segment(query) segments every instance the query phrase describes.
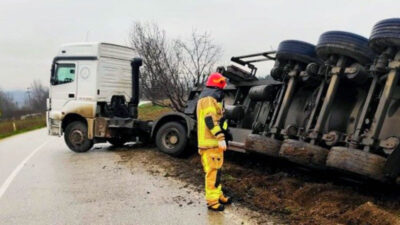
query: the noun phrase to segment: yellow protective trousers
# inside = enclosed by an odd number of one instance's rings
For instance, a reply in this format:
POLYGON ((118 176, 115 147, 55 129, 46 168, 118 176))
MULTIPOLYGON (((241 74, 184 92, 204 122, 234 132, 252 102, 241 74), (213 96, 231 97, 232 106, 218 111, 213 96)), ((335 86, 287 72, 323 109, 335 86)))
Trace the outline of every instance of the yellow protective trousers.
POLYGON ((217 148, 211 148, 209 149, 199 149, 199 153, 201 156, 201 160, 205 174, 205 189, 207 205, 210 206, 217 204, 219 202, 219 198, 223 195, 222 189, 222 185, 220 184, 221 174, 221 170, 223 162, 224 151, 217 148))

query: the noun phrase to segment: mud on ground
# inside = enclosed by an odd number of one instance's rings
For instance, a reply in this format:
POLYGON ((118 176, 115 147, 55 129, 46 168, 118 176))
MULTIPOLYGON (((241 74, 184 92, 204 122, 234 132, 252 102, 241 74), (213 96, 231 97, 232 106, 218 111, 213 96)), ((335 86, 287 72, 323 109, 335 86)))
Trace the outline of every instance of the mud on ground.
MULTIPOLYGON (((301 225, 335 225, 339 224, 352 225, 387 225, 400 224, 400 187, 389 187, 380 184, 347 182, 337 179, 337 175, 332 175, 326 172, 309 171, 295 168, 293 164, 257 155, 249 155, 227 151, 223 169, 222 182, 224 191, 238 202, 269 217, 271 216, 280 218, 283 223, 301 225)), ((133 157, 140 157, 143 163, 147 165, 150 172, 160 176, 183 180, 194 185, 199 192, 203 191, 204 179, 199 155, 193 154, 185 158, 174 158, 159 152, 153 148, 142 148, 136 149, 128 148, 116 151, 122 159, 119 163, 129 166, 133 157)), ((259 218, 259 223, 263 224, 263 218, 259 218)))

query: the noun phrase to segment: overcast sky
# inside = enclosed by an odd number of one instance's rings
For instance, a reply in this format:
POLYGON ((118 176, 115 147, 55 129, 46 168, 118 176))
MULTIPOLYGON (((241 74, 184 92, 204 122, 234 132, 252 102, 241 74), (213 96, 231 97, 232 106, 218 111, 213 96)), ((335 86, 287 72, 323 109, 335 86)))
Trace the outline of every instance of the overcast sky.
MULTIPOLYGON (((85 41, 87 36, 89 41, 101 41, 119 44, 127 44, 129 31, 133 21, 152 22, 158 23, 167 33, 171 37, 187 38, 193 29, 210 32, 215 42, 221 46, 224 51, 220 64, 228 64, 231 56, 263 51, 276 48, 280 41, 287 39, 296 39, 316 43, 321 33, 330 30, 339 30, 350 31, 368 37, 372 27, 376 22, 382 19, 400 16, 400 0, 332 0, 328 1, 284 0, 200 0, 196 1, 182 0, 120 0, 116 1, 104 0, 0 0, 0 87, 7 90, 14 89, 25 89, 35 79, 40 79, 44 84, 48 85, 51 62, 60 45, 64 43, 85 41)), ((266 73, 267 69, 260 71, 266 73)))

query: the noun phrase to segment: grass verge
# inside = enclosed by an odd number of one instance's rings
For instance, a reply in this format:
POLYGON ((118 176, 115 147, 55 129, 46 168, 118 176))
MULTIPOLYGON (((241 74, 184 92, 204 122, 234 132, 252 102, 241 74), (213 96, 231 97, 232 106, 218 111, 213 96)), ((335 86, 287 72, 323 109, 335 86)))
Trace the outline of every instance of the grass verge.
POLYGON ((165 107, 154 105, 150 103, 139 106, 138 110, 139 118, 139 119, 144 120, 155 120, 159 118, 160 116, 164 114, 172 111, 172 109, 168 107, 165 107))
POLYGON ((12 120, 6 121, 1 121, 0 124, 0 139, 2 139, 18 134, 37 129, 45 127, 46 125, 45 117, 43 115, 42 117, 38 117, 21 120, 16 120, 10 121, 12 120))

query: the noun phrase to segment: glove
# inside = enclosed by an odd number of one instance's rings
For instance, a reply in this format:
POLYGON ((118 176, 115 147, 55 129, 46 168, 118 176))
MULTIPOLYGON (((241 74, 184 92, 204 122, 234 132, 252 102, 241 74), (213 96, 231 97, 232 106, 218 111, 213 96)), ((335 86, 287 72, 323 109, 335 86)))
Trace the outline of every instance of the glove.
POLYGON ((219 150, 224 151, 227 149, 226 141, 225 140, 222 140, 218 141, 218 146, 219 150))

